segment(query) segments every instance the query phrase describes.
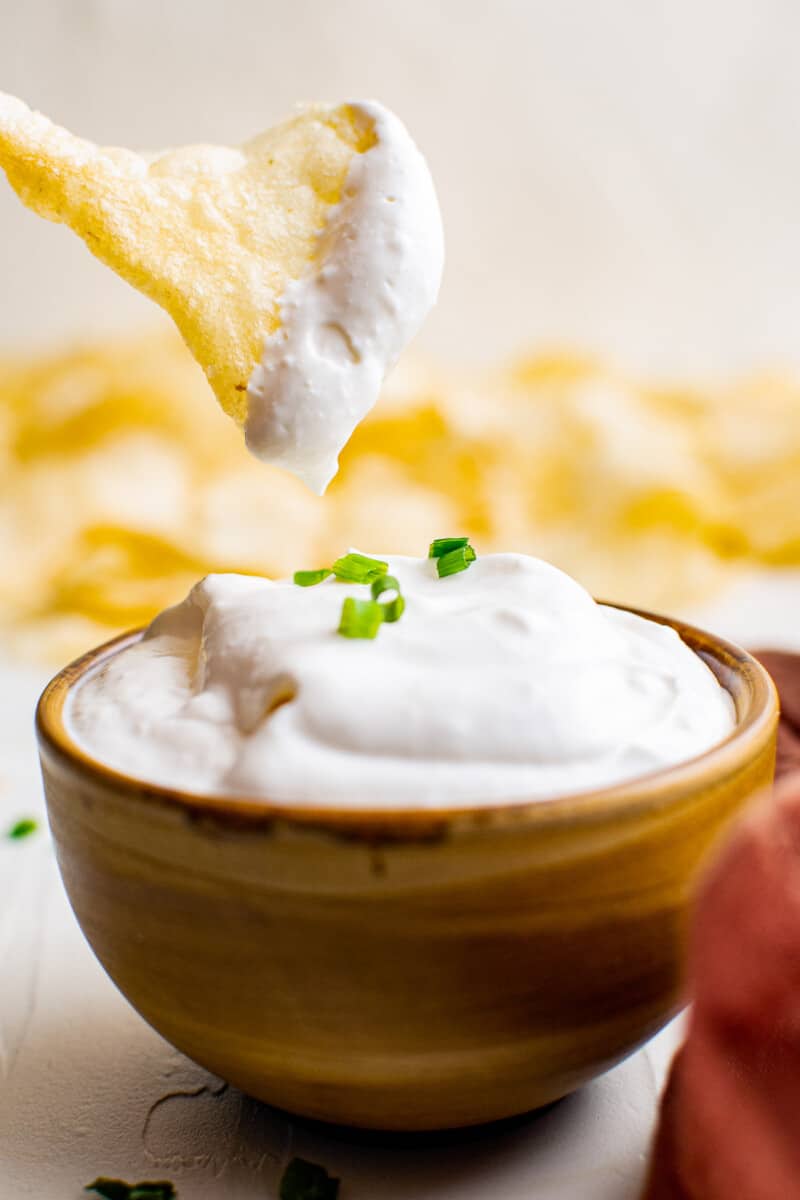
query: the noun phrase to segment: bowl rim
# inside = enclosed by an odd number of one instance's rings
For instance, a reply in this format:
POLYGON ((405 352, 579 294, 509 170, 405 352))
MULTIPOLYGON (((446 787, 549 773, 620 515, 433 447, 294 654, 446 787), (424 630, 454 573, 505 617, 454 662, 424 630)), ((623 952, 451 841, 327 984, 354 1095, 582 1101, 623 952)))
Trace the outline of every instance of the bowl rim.
POLYGON ((779 710, 778 692, 768 672, 756 658, 733 643, 680 620, 619 603, 597 602, 673 628, 687 645, 714 671, 720 685, 730 690, 721 674, 738 675, 744 684, 745 706, 728 736, 697 756, 609 786, 543 799, 515 798, 486 805, 465 805, 440 808, 410 804, 397 807, 310 805, 274 801, 262 796, 195 792, 145 781, 105 764, 79 745, 68 732, 64 716, 65 705, 73 689, 104 662, 142 639, 145 626, 121 634, 81 655, 58 672, 45 687, 37 703, 35 723, 41 759, 49 755, 101 785, 127 797, 182 810, 187 816, 234 828, 268 828, 278 823, 366 840, 427 840, 464 828, 500 825, 563 825, 656 810, 711 779, 725 778, 765 747, 777 726, 779 710))

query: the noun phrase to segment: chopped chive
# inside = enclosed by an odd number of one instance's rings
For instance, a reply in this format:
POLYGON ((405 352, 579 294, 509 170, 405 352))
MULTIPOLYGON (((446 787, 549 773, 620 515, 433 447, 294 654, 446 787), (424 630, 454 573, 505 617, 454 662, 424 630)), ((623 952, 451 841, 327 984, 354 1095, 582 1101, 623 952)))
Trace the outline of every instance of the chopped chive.
POLYGON ((321 582, 334 572, 329 568, 322 568, 315 570, 300 570, 295 572, 293 578, 294 584, 303 587, 308 587, 313 586, 321 582))
POLYGON ((446 537, 435 539, 430 545, 428 555, 429 558, 439 558, 452 551, 468 546, 469 542, 469 537, 446 537))
POLYGON ((145 1181, 134 1184, 126 1183, 122 1180, 100 1177, 92 1183, 85 1186, 84 1191, 93 1192, 107 1200, 175 1200, 177 1193, 173 1184, 168 1181, 145 1181))
POLYGON ((388 563, 357 553, 350 553, 338 559, 333 563, 332 570, 338 581, 357 583, 370 583, 388 571, 388 563))
POLYGON ((279 1200, 337 1200, 339 1189, 339 1179, 331 1177, 324 1167, 300 1158, 294 1158, 287 1166, 280 1183, 279 1200))
POLYGON ((394 576, 384 575, 373 581, 371 587, 371 593, 374 601, 379 601, 380 596, 387 591, 394 591, 396 594, 394 598, 381 602, 383 622, 390 623, 397 622, 405 609, 405 601, 401 593, 398 581, 394 576))
POLYGON ((467 569, 476 558, 476 554, 473 548, 468 544, 452 550, 438 557, 436 561, 438 576, 442 578, 458 573, 467 569))
POLYGON ((346 597, 343 603, 338 633, 343 636, 351 638, 374 639, 382 623, 384 614, 382 605, 373 600, 359 600, 352 597, 346 597))
POLYGON ((20 840, 34 833, 38 830, 38 822, 32 818, 24 818, 17 821, 8 831, 7 835, 9 839, 20 840))

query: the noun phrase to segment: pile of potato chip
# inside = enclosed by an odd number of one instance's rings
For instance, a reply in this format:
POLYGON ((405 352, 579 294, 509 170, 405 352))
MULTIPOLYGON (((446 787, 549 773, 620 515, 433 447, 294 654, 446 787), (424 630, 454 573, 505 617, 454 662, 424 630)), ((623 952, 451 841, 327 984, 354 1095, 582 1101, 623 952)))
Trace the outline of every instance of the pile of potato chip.
POLYGON ((634 383, 599 363, 567 354, 533 357, 505 370, 460 375, 413 363, 395 371, 381 401, 344 450, 339 475, 321 499, 293 477, 250 458, 239 431, 214 403, 204 376, 175 335, 160 334, 88 347, 50 358, 0 361, 0 635, 23 655, 58 660, 113 634, 146 621, 209 571, 239 570, 276 576, 325 564, 348 548, 424 555, 433 536, 468 533, 479 553, 504 549, 530 552, 554 561, 601 597, 661 609, 680 607, 709 594, 743 564, 800 564, 800 379, 759 376, 729 387, 699 391, 658 389, 634 383))

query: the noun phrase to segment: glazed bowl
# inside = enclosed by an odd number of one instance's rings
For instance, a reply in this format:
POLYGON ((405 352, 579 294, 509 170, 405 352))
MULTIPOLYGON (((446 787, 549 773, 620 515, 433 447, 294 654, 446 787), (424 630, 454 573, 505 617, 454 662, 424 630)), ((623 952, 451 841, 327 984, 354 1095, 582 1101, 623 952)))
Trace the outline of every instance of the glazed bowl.
POLYGON ((280 806, 261 799, 212 797, 154 786, 111 770, 75 744, 64 722, 64 702, 83 677, 141 636, 140 631, 114 640, 67 667, 47 687, 38 705, 37 726, 49 817, 65 888, 87 939, 113 981, 150 1025, 191 1058, 246 1092, 285 1110, 330 1122, 405 1131, 462 1126, 508 1117, 555 1100, 612 1066, 658 1030, 678 1007, 691 885, 705 856, 734 814, 772 780, 778 707, 775 689, 765 670, 745 652, 686 625, 653 616, 676 629, 732 695, 738 719, 727 740, 689 762, 603 790, 557 799, 460 810, 347 810, 280 806))

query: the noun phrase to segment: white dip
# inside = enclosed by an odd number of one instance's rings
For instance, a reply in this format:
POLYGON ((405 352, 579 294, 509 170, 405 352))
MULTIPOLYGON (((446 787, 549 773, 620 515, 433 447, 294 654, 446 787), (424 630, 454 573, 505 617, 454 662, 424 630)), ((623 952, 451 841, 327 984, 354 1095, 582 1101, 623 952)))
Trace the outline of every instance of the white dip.
POLYGON ((252 795, 294 804, 380 807, 490 805, 507 799, 544 798, 610 784, 691 758, 728 736, 735 722, 732 701, 703 662, 667 627, 597 604, 578 584, 552 566, 522 554, 480 556, 467 571, 439 580, 432 559, 390 558, 407 603, 401 620, 381 627, 375 640, 351 640, 336 633, 344 597, 369 598, 368 587, 329 580, 312 587, 234 575, 210 576, 195 587, 185 601, 155 618, 141 642, 116 655, 75 690, 66 715, 74 738, 93 756, 140 779, 199 792, 252 795))
POLYGON ((245 431, 248 447, 260 458, 291 470, 321 494, 337 471, 338 455, 359 422, 374 405, 385 376, 437 300, 444 262, 443 228, 435 190, 427 164, 400 120, 374 101, 352 104, 370 119, 377 142, 369 150, 355 155, 345 183, 343 199, 332 211, 320 236, 317 264, 312 272, 288 285, 281 302, 281 327, 265 341, 262 359, 249 380, 245 431))

